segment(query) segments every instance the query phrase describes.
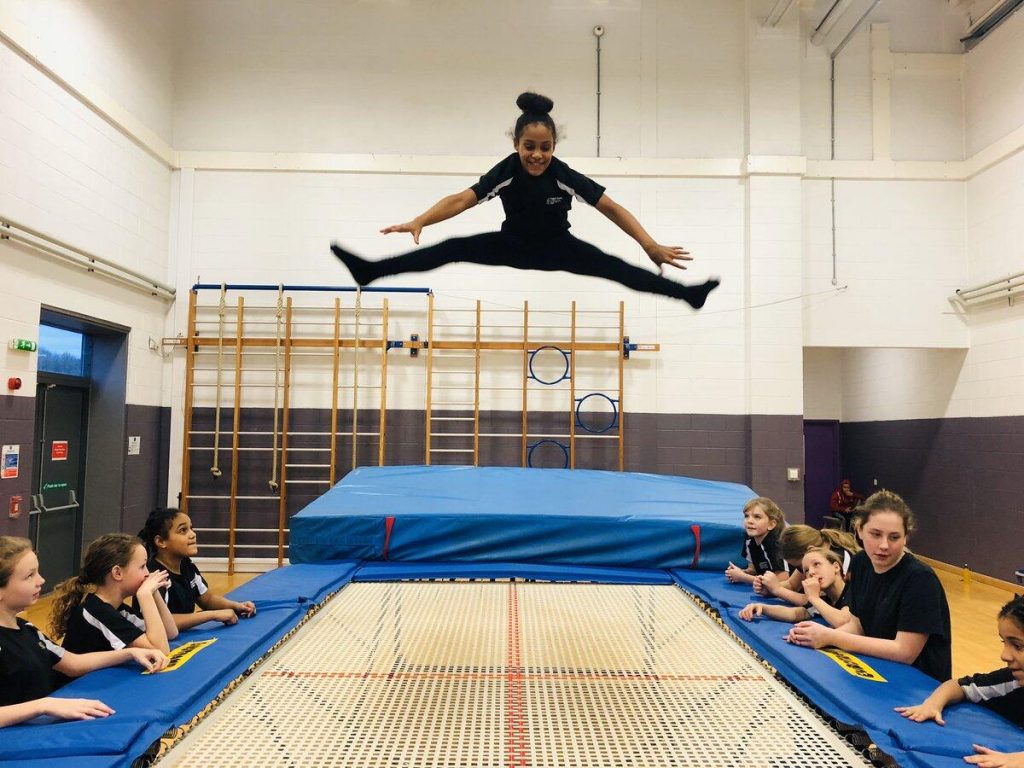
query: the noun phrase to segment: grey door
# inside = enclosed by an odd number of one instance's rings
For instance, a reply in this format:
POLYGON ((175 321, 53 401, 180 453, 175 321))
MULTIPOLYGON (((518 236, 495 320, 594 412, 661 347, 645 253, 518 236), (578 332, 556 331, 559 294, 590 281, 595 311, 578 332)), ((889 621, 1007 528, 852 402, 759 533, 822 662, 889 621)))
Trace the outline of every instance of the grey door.
POLYGON ((83 502, 85 497, 83 485, 85 461, 88 388, 51 383, 38 385, 37 391, 35 432, 37 436, 37 449, 33 470, 33 498, 30 534, 39 555, 41 570, 47 581, 47 590, 78 571, 80 561, 83 502))

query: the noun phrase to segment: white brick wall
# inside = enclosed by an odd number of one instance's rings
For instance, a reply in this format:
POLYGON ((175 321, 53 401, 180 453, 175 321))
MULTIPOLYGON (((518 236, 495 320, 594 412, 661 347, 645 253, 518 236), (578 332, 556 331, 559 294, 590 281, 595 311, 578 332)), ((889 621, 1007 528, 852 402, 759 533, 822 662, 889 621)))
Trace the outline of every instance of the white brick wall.
POLYGON ((966 111, 966 146, 968 155, 976 153, 1024 124, 1024 88, 1021 83, 1024 66, 1024 14, 1016 12, 994 31, 978 46, 966 55, 965 65, 966 81, 965 93, 966 111))
MULTIPOLYGON (((116 263, 166 282, 167 271, 170 170, 5 46, 0 47, 0 212, 14 221, 116 263)), ((128 403, 161 404, 163 359, 148 349, 148 338, 162 338, 167 304, 72 267, 63 267, 36 253, 5 245, 0 248, 3 300, 0 304, 0 339, 22 336, 38 340, 39 309, 42 304, 132 327, 129 358, 128 403)), ((28 378, 21 394, 34 397, 35 357, 4 352, 4 370, 28 378)))

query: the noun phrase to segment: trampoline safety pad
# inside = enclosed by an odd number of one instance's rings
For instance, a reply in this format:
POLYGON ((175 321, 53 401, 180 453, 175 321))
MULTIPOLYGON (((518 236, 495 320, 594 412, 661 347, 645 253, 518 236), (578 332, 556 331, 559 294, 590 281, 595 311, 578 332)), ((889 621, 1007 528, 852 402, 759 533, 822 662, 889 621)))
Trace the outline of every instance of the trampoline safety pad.
POLYGON ((474 582, 349 584, 160 761, 161 766, 310 766, 366 768, 581 767, 735 766, 745 768, 830 768, 871 765, 676 587, 474 582))

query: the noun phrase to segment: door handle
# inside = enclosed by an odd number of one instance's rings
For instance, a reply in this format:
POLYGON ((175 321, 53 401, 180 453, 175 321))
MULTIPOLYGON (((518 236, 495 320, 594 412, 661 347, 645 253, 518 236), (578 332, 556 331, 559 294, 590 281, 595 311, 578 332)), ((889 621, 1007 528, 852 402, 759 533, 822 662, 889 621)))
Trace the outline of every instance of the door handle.
POLYGON ((75 490, 69 490, 69 503, 61 506, 51 507, 47 507, 43 500, 43 494, 33 494, 31 498, 37 509, 30 510, 29 515, 38 514, 45 512, 54 512, 78 508, 81 506, 77 501, 75 490))

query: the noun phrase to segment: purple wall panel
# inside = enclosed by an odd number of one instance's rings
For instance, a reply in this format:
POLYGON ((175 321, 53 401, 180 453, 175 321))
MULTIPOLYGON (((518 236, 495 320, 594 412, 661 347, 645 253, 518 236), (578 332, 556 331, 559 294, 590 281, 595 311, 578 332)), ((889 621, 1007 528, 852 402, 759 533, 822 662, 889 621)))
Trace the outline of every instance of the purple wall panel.
POLYGON ((1024 462, 1024 417, 998 417, 849 423, 841 426, 844 474, 850 477, 855 489, 866 495, 879 488, 889 488, 905 498, 917 516, 917 530, 911 537, 909 546, 924 555, 951 564, 967 563, 971 569, 1012 582, 1014 571, 1024 563, 1015 535, 1024 523, 1024 509, 1019 488, 1024 462))

